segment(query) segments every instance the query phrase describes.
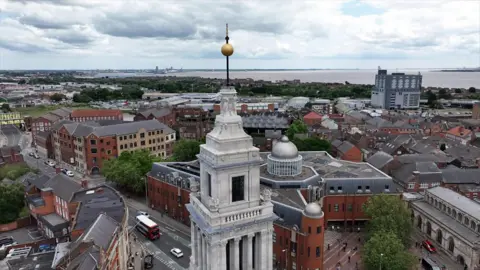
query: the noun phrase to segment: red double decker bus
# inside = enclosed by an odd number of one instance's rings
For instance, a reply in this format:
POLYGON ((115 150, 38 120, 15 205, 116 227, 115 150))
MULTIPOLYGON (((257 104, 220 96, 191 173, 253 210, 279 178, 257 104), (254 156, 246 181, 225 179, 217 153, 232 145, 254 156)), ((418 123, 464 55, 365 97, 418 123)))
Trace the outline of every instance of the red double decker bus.
POLYGON ((153 221, 146 216, 142 215, 138 215, 136 218, 136 229, 141 233, 151 240, 157 239, 160 237, 160 233, 159 226, 153 221))

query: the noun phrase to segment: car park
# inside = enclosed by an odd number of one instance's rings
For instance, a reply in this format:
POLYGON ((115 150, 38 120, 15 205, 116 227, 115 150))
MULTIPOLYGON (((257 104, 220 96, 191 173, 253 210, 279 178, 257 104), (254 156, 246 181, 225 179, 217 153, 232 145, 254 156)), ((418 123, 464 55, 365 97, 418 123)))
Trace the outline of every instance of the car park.
POLYGON ((176 248, 174 248, 170 250, 170 253, 176 257, 176 258, 180 258, 183 257, 183 253, 180 249, 176 248))

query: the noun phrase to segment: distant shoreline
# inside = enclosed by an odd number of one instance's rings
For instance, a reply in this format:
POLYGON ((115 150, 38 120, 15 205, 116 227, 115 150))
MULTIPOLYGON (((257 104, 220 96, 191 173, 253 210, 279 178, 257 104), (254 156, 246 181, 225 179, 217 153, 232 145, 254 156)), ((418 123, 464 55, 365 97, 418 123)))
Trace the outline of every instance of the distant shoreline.
POLYGON ((431 71, 434 72, 480 72, 480 69, 457 69, 453 70, 447 70, 431 71))

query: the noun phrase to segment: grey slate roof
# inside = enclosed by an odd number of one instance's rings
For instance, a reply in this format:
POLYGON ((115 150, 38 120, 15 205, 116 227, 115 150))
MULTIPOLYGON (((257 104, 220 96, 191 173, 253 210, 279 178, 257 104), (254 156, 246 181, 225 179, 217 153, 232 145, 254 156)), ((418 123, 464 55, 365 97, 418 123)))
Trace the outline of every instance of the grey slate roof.
POLYGON ((162 108, 158 109, 154 108, 155 109, 151 109, 140 112, 138 113, 140 114, 146 118, 152 115, 156 118, 165 116, 171 113, 171 110, 168 108, 162 108))
POLYGON ((453 184, 480 184, 480 169, 462 169, 456 168, 458 169, 448 169, 442 170, 443 181, 444 183, 453 184))
POLYGON ((367 159, 367 162, 376 168, 379 169, 383 168, 386 165, 391 161, 393 160, 393 157, 389 154, 382 151, 379 151, 367 159))
POLYGON ((122 124, 95 128, 93 134, 94 134, 100 137, 103 136, 119 135, 123 135, 132 134, 138 132, 138 130, 143 128, 147 131, 164 130, 164 133, 168 134, 176 132, 173 129, 155 119, 151 120, 142 121, 134 122, 130 122, 122 124))
POLYGON ((59 116, 61 118, 65 118, 69 116, 72 112, 72 110, 68 108, 63 107, 61 108, 60 108, 50 112, 52 114, 59 116))
POLYGON ((85 230, 81 237, 76 241, 86 241, 93 240, 95 244, 100 247, 104 250, 107 250, 114 235, 116 231, 119 227, 119 223, 115 220, 104 213, 100 213, 96 218, 87 230, 85 230))
POLYGON ((55 195, 59 197, 68 202, 70 202, 72 198, 74 193, 82 189, 81 185, 76 182, 69 177, 63 174, 57 174, 46 182, 43 187, 50 188, 53 190, 55 195))
POLYGON ((415 162, 406 164, 405 164, 398 169, 392 172, 393 177, 398 181, 406 183, 412 176, 414 171, 419 171, 419 181, 426 183, 440 183, 442 180, 442 175, 436 164, 433 162, 415 162))
POLYGON ((26 179, 27 182, 32 185, 38 189, 40 189, 44 188, 46 183, 50 180, 50 177, 46 175, 36 176, 38 175, 33 175, 33 176, 26 179))
POLYGON ((424 162, 426 162, 430 161, 435 162, 448 163, 453 161, 456 159, 443 153, 442 151, 438 150, 435 154, 431 153, 427 154, 407 154, 401 155, 397 157, 397 160, 402 163, 424 162))
POLYGON ((440 187, 433 187, 435 188, 428 189, 426 193, 429 194, 429 193, 443 200, 459 210, 480 221, 480 204, 452 190, 448 188, 440 187))
POLYGON ((353 144, 348 141, 344 141, 337 149, 342 153, 346 153, 351 150, 351 149, 355 147, 353 144))
POLYGON ((83 190, 75 193, 72 199, 72 202, 81 202, 80 207, 73 229, 85 229, 90 226, 101 213, 103 213, 114 219, 118 223, 120 224, 125 214, 125 205, 123 199, 117 191, 110 187, 105 185, 104 185, 87 190, 83 190))

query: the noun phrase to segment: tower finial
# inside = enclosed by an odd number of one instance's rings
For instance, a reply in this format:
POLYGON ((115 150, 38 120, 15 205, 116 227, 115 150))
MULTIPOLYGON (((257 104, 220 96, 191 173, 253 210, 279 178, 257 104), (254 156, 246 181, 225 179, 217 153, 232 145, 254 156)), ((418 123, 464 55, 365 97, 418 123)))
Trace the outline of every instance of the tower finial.
POLYGON ((225 39, 226 43, 222 46, 221 51, 221 52, 226 58, 226 69, 227 81, 226 83, 228 87, 229 85, 229 58, 232 54, 233 55, 234 50, 232 45, 230 43, 229 45, 228 26, 228 22, 226 25, 226 34, 225 39))

